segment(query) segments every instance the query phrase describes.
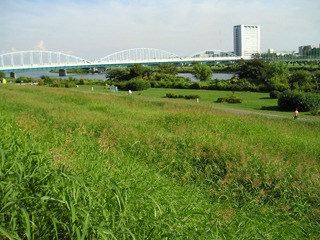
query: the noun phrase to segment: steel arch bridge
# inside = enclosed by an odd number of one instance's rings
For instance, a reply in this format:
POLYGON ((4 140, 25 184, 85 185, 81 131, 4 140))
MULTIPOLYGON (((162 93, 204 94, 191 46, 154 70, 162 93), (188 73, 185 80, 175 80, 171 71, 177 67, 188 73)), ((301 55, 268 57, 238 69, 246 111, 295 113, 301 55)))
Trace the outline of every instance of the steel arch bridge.
POLYGON ((170 52, 158 49, 148 48, 135 48, 133 49, 129 49, 117 52, 106 56, 98 60, 98 62, 109 61, 115 61, 134 60, 141 60, 162 59, 168 59, 181 58, 181 57, 177 55, 170 52))
POLYGON ((48 51, 32 50, 8 53, 0 55, 0 71, 5 72, 11 72, 13 77, 15 72, 31 71, 50 70, 59 69, 60 76, 66 76, 66 69, 79 68, 103 68, 115 66, 130 66, 136 63, 139 63, 145 65, 154 65, 166 63, 174 63, 187 64, 197 61, 205 63, 207 62, 234 61, 241 58, 227 51, 215 50, 209 50, 196 53, 186 57, 183 57, 164 50, 149 48, 135 48, 117 52, 106 56, 100 59, 91 61, 71 55, 57 52, 48 51))
POLYGON ((38 64, 54 64, 69 63, 90 62, 85 59, 71 55, 57 52, 47 51, 34 50, 30 50, 28 51, 23 51, 8 53, 0 55, 1 62, 1 66, 3 67, 5 62, 5 58, 10 58, 10 64, 12 66, 16 66, 20 65, 23 66, 26 64, 31 64, 29 65, 38 64), (15 63, 18 59, 19 64, 14 65, 16 64, 15 63))

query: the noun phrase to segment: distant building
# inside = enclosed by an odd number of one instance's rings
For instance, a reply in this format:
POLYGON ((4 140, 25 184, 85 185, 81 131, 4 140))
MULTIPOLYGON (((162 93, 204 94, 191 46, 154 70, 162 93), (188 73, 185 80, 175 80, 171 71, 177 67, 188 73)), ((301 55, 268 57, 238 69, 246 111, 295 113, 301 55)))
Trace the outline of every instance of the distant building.
POLYGON ((234 53, 239 56, 244 57, 250 57, 255 54, 258 53, 260 54, 260 26, 256 25, 237 25, 235 26, 234 27, 234 53))
POLYGON ((268 49, 268 53, 270 54, 274 53, 274 49, 268 49))
POLYGON ((309 45, 299 46, 299 55, 303 55, 303 49, 306 47, 310 47, 311 49, 316 48, 320 48, 320 44, 318 45, 309 45))

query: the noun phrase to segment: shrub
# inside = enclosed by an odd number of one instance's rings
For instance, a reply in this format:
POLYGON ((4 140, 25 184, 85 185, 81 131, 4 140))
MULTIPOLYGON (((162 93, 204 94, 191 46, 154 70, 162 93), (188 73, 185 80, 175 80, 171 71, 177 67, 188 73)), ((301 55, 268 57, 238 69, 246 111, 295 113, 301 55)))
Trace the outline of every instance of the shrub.
POLYGON ((243 101, 243 99, 235 98, 236 99, 232 98, 227 101, 230 103, 242 103, 243 101))
POLYGON ((172 93, 167 93, 166 96, 168 98, 178 98, 193 99, 200 98, 200 96, 198 95, 176 95, 172 93))
POLYGON ((127 82, 126 87, 127 90, 137 91, 146 90, 150 88, 151 87, 150 83, 144 80, 141 80, 137 78, 135 78, 127 82))
POLYGON ((235 96, 235 95, 231 95, 233 96, 219 98, 218 97, 217 102, 222 102, 237 103, 242 103, 243 101, 243 99, 240 99, 235 96))
POLYGON ((270 92, 270 98, 275 99, 279 99, 281 95, 281 93, 279 91, 275 90, 274 90, 270 92))
POLYGON ((174 98, 174 96, 177 96, 175 94, 171 93, 167 93, 166 96, 168 98, 174 98))
POLYGON ((68 88, 76 87, 76 84, 73 82, 63 82, 65 83, 65 87, 68 88))
POLYGON ((221 97, 223 98, 219 98, 218 97, 217 102, 226 102, 227 101, 227 97, 221 97))
POLYGON ((311 112, 310 110, 310 114, 313 116, 320 116, 320 112, 316 110, 312 110, 311 112))
POLYGON ((185 99, 196 99, 201 97, 198 95, 185 95, 185 99))
POLYGON ((43 80, 39 80, 38 83, 39 86, 43 86, 44 85, 44 81, 43 80))
POLYGON ((318 94, 306 92, 298 91, 296 90, 292 91, 288 90, 283 93, 280 97, 278 101, 278 105, 281 109, 293 111, 297 108, 301 111, 305 111, 316 110, 320 108, 320 95, 318 94))
POLYGON ((189 86, 189 89, 200 89, 201 87, 199 83, 197 82, 194 83, 189 86))
POLYGON ((84 79, 80 79, 77 83, 77 85, 86 85, 86 81, 85 83, 84 79))
POLYGON ((56 83, 54 83, 49 86, 51 87, 60 87, 60 84, 56 83))

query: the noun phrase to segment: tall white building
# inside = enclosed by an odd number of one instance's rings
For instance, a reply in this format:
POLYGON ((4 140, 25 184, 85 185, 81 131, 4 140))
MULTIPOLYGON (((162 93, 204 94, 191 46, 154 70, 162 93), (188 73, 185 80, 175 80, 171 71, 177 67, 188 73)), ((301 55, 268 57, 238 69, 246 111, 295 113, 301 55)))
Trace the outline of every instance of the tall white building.
POLYGON ((260 26, 256 25, 238 25, 234 26, 234 53, 239 56, 244 57, 251 57, 253 54, 260 53, 260 26))

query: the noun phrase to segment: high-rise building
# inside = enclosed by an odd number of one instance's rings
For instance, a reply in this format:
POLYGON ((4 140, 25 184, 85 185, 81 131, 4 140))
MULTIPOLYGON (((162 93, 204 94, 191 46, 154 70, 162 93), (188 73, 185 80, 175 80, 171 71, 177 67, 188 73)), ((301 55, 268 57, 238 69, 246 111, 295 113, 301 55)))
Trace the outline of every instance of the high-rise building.
POLYGON ((234 26, 234 53, 239 56, 244 57, 251 57, 253 54, 260 53, 260 26, 256 25, 238 25, 234 26))

